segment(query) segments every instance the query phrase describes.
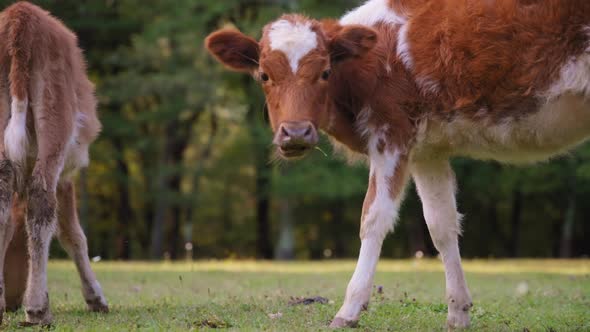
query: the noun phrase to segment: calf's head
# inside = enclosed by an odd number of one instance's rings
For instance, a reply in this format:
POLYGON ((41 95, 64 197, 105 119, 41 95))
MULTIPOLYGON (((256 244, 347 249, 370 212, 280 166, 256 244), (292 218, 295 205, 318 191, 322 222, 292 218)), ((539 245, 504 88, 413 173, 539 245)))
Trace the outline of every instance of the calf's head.
POLYGON ((348 58, 362 56, 376 44, 377 35, 372 29, 361 26, 341 26, 334 21, 325 21, 321 22, 298 15, 284 15, 279 19, 265 26, 262 37, 259 42, 233 29, 223 29, 210 34, 206 40, 206 47, 213 56, 231 70, 249 73, 260 83, 265 93, 271 126, 274 133, 273 143, 277 146, 278 154, 286 159, 301 157, 318 143, 318 129, 329 129, 331 118, 332 101, 329 91, 337 84, 341 84, 332 72, 338 70, 337 64, 348 58))

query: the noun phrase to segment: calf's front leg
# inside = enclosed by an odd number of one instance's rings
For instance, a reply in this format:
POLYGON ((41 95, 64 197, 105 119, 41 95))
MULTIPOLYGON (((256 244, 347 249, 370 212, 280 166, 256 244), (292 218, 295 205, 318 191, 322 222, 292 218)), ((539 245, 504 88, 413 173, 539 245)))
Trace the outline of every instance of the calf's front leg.
POLYGON ((333 328, 352 327, 357 325, 362 310, 367 308, 371 293, 375 271, 384 238, 393 228, 403 196, 404 187, 407 181, 407 157, 396 150, 379 152, 378 149, 370 149, 370 175, 368 189, 363 206, 360 235, 361 245, 357 266, 347 288, 343 305, 329 326, 333 328))
POLYGON ((459 328, 468 327, 470 323, 469 312, 472 306, 472 302, 462 269, 458 241, 458 236, 460 232, 460 215, 457 211, 455 199, 455 176, 447 160, 430 160, 426 161, 413 162, 411 171, 423 206, 423 211, 434 245, 440 253, 445 267, 446 287, 448 306, 448 314, 447 323, 450 328, 459 328))

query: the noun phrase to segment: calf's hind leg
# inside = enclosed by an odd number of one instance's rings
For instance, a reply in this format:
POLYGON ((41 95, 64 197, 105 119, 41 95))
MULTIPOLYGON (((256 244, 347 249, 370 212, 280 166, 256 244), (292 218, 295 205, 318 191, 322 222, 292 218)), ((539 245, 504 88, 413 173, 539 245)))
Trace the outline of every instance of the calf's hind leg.
MULTIPOLYGON (((29 271, 27 287, 24 299, 24 303, 27 325, 35 324, 48 325, 52 322, 47 285, 47 268, 49 245, 56 228, 57 210, 57 184, 64 165, 66 150, 71 142, 74 122, 73 111, 56 96, 64 92, 54 85, 51 93, 48 86, 34 97, 33 110, 38 148, 37 159, 27 185, 28 202, 27 217, 27 227, 29 255, 29 271)), ((60 78, 60 74, 56 73, 56 80, 60 78)))
POLYGON ((26 285, 28 270, 28 256, 26 244, 27 240, 25 226, 26 202, 21 198, 15 196, 12 209, 11 218, 12 223, 15 227, 13 236, 7 251, 4 265, 6 310, 11 311, 16 311, 21 307, 24 293, 26 289, 26 285))
MULTIPOLYGON (((10 209, 12 200, 14 179, 14 170, 9 160, 1 158, 0 163, 0 324, 2 321, 6 305, 5 300, 4 265, 5 255, 9 244, 13 234, 13 225, 10 221, 10 209)), ((0 153, 0 158, 4 154, 0 153)))
POLYGON ((423 207, 423 211, 434 245, 440 253, 445 267, 447 302, 448 300, 448 312, 447 323, 449 327, 454 328, 468 327, 470 323, 469 318, 469 310, 473 306, 462 268, 457 236, 460 234, 459 214, 456 207, 455 196, 455 181, 454 174, 447 160, 428 161, 416 162, 412 166, 412 173, 423 207))
POLYGON ((87 240, 80 225, 76 209, 76 202, 74 185, 70 180, 66 180, 59 184, 57 191, 59 207, 58 214, 58 238, 61 244, 75 263, 81 279, 83 295, 88 306, 89 310, 97 312, 108 312, 108 306, 100 285, 94 273, 91 268, 88 255, 87 240))

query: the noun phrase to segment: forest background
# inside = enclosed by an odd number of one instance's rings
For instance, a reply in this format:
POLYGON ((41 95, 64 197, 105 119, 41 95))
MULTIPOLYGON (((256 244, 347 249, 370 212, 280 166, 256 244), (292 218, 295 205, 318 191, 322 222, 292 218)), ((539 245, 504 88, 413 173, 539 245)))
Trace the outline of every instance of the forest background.
MULTIPOLYGON (((91 255, 109 259, 199 259, 206 258, 325 259, 357 256, 360 213, 369 171, 364 165, 350 165, 331 153, 330 145, 324 140, 321 146, 328 156, 317 150, 304 160, 294 163, 272 163, 271 133, 268 127, 263 96, 256 82, 249 77, 225 71, 204 51, 203 42, 207 34, 220 27, 233 26, 258 39, 264 24, 287 12, 301 12, 317 18, 337 17, 360 4, 359 0, 174 0, 89 0, 79 1, 42 0, 33 2, 52 12, 77 33, 88 62, 89 74, 96 85, 103 131, 97 142, 92 146, 90 167, 78 175, 78 198, 81 221, 88 237, 91 255)), ((590 223, 586 222, 590 211, 590 165, 590 145, 585 145, 568 155, 531 167, 504 166, 497 163, 457 159, 453 161, 459 185, 458 202, 460 211, 465 214, 461 246, 464 257, 587 257, 590 253, 590 223)), ((382 257, 404 258, 420 252, 428 256, 436 255, 423 219, 415 189, 410 187, 394 234, 389 236, 382 251, 382 257)), ((55 244, 52 257, 66 256, 55 244)), ((0 0, 0 10, 14 1, 0 0)))

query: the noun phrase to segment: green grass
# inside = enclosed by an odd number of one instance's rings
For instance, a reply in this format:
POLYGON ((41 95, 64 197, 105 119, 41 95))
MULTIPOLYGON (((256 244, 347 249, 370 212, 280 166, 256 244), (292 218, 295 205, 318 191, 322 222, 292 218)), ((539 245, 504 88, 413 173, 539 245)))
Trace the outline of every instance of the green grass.
MULTIPOLYGON (((180 331, 203 328, 205 323, 235 330, 308 331, 324 330, 342 302, 344 291, 354 267, 354 261, 340 261, 284 263, 256 262, 131 263, 98 262, 93 265, 109 301, 111 314, 87 313, 79 289, 80 283, 72 263, 58 261, 50 263, 49 282, 51 306, 55 318, 54 331, 117 331, 121 330, 164 331, 180 331), (307 306, 289 306, 291 296, 322 296, 332 300, 328 305, 314 304, 307 306), (282 314, 272 319, 269 314, 282 314)), ((590 331, 590 260, 561 261, 543 260, 501 260, 497 261, 465 261, 465 268, 474 303, 471 331, 590 331), (519 286, 529 289, 527 293, 517 292, 519 286)), ((383 287, 383 294, 374 293, 369 310, 362 314, 359 330, 422 331, 445 331, 446 305, 444 301, 444 277, 441 264, 438 260, 402 261, 380 261, 375 283, 383 287)), ((7 315, 2 329, 15 330, 25 314, 21 311, 7 315)))

